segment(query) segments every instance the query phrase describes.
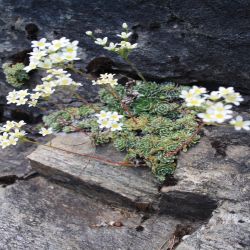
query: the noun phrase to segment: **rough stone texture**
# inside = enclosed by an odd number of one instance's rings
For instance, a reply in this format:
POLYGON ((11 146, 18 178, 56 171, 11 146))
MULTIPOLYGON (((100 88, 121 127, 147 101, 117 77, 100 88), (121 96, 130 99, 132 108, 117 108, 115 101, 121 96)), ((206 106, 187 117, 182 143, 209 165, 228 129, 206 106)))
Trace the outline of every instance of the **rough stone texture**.
MULTIPOLYGON (((232 128, 220 127, 218 128, 210 128, 205 130, 205 135, 199 144, 191 149, 186 153, 181 153, 179 159, 175 177, 178 181, 176 186, 162 188, 162 199, 161 206, 163 211, 167 209, 167 205, 175 199, 176 203, 176 207, 182 205, 184 201, 189 200, 191 204, 193 198, 196 211, 199 207, 199 199, 195 201, 195 197, 202 197, 201 210, 204 206, 204 200, 211 204, 211 210, 214 209, 213 205, 218 204, 218 208, 214 212, 209 222, 183 241, 177 248, 177 250, 220 250, 249 249, 250 245, 250 233, 249 229, 250 223, 250 195, 250 133, 236 131, 232 128)), ((190 213, 184 203, 182 211, 184 215, 190 213)), ((169 212, 177 213, 173 209, 169 212)))
POLYGON ((250 249, 250 216, 249 218, 250 210, 250 202, 248 201, 243 202, 239 203, 234 203, 229 201, 225 201, 213 214, 213 215, 207 224, 203 226, 193 234, 184 240, 175 250, 214 250, 218 249, 233 250, 250 249))
POLYGON ((143 219, 143 214, 138 214, 127 210, 108 207, 73 191, 49 182, 40 177, 26 181, 21 181, 5 188, 0 188, 0 249, 5 250, 9 249, 18 250, 30 249, 31 250, 76 250, 80 249, 89 250, 98 250, 102 249, 107 250, 130 250, 158 249, 166 241, 170 239, 178 224, 185 225, 191 223, 187 221, 175 219, 167 216, 159 216, 153 215, 148 220, 143 219), (110 226, 106 225, 112 222, 120 222, 124 225, 120 227, 110 226))
POLYGON ((206 135, 197 146, 188 151, 188 153, 182 153, 179 158, 175 176, 178 180, 178 185, 171 187, 164 187, 163 190, 167 192, 176 191, 202 194, 206 195, 215 200, 223 200, 242 201, 250 199, 250 134, 247 132, 242 132, 236 131, 232 128, 223 127, 205 131, 206 135))
MULTIPOLYGON (((102 55, 110 57, 110 53, 104 51, 83 34, 87 30, 96 30, 100 37, 107 35, 114 38, 120 30, 120 26, 125 20, 133 29, 134 33, 132 40, 139 43, 139 49, 134 52, 132 58, 138 66, 148 78, 163 80, 171 79, 183 83, 209 83, 211 88, 217 84, 222 84, 234 86, 245 92, 250 92, 249 82, 250 78, 250 56, 249 52, 250 36, 248 31, 250 24, 250 3, 246 0, 235 1, 217 0, 213 1, 207 0, 202 1, 192 0, 159 0, 155 1, 147 0, 106 1, 100 0, 91 1, 65 0, 53 0, 49 1, 35 0, 0 0, 0 7, 1 16, 0 21, 0 60, 3 62, 20 52, 30 48, 30 40, 43 37, 52 38, 64 36, 74 39, 78 39, 82 48, 81 55, 83 59, 82 65, 85 66, 95 57, 102 55)), ((128 67, 117 58, 112 56, 116 66, 121 70, 128 71, 128 67)))
POLYGON ((110 160, 114 162, 123 161, 124 155, 120 154, 113 149, 108 147, 99 148, 95 149, 92 144, 90 139, 82 133, 75 133, 71 134, 63 134, 53 139, 49 145, 53 147, 41 146, 27 157, 30 159, 32 168, 39 172, 39 173, 52 179, 60 182, 86 194, 96 197, 97 196, 102 200, 118 204, 122 203, 127 206, 135 206, 144 209, 150 209, 157 202, 159 194, 157 184, 149 169, 117 166, 110 166, 99 161, 95 161, 83 156, 75 154, 88 154, 101 157, 105 160, 110 160), (63 150, 55 149, 58 148, 63 150))
POLYGON ((13 147, 11 147, 4 149, 0 149, 0 188, 5 187, 14 183, 18 180, 21 180, 28 179, 36 175, 37 173, 33 170, 32 169, 28 163, 28 159, 25 157, 29 154, 37 147, 33 145, 35 144, 24 143, 23 144, 19 144, 13 147))

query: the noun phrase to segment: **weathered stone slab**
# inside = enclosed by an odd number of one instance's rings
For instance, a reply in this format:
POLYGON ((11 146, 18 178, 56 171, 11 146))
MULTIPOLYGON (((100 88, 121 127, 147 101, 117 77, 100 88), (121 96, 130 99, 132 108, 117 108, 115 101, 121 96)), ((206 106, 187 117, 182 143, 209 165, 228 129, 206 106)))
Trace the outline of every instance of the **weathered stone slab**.
POLYGON ((162 192, 166 193, 173 192, 187 192, 194 194, 205 195, 215 200, 224 200, 241 201, 250 200, 250 133, 236 131, 232 128, 220 127, 222 128, 214 128, 210 130, 205 130, 205 135, 199 144, 191 149, 186 153, 182 153, 179 158, 175 178, 179 181, 176 186, 162 188, 162 192))
POLYGON ((21 181, 5 188, 0 188, 0 250, 78 250, 82 249, 87 250, 129 250, 146 250, 159 249, 164 242, 170 240, 175 229, 178 224, 183 225, 190 224, 190 221, 180 220, 166 216, 162 216, 154 215, 145 220, 144 215, 129 211, 125 209, 116 209, 112 208, 71 190, 50 182, 41 177, 37 177, 28 181, 21 181), (110 226, 110 222, 120 222, 120 226, 110 226))
POLYGON ((248 201, 239 203, 235 203, 226 201, 215 211, 212 217, 207 224, 203 226, 190 236, 185 239, 175 250, 234 250, 250 249, 250 216, 249 218, 250 210, 250 202, 248 201))
POLYGON ((140 208, 149 208, 155 205, 159 196, 157 184, 149 169, 129 167, 115 166, 108 165, 98 161, 79 155, 80 154, 89 154, 105 158, 106 160, 119 161, 123 161, 123 155, 119 153, 115 150, 109 147, 104 147, 97 149, 93 146, 90 139, 82 133, 75 133, 71 134, 64 134, 60 135, 51 141, 50 146, 40 146, 32 154, 28 156, 30 160, 32 168, 39 172, 39 173, 63 184, 73 188, 90 196, 97 197, 108 202, 123 204, 123 205, 136 206, 140 208))

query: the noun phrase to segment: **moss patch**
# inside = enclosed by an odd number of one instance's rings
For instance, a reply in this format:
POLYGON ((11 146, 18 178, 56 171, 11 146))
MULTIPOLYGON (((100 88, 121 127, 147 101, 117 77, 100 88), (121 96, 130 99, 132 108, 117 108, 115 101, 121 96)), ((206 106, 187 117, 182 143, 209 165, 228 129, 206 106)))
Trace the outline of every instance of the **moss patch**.
POLYGON ((8 63, 4 63, 6 64, 3 64, 3 71, 5 75, 6 79, 7 82, 11 85, 16 88, 20 88, 29 78, 28 74, 24 71, 25 64, 21 63, 12 64, 8 63))

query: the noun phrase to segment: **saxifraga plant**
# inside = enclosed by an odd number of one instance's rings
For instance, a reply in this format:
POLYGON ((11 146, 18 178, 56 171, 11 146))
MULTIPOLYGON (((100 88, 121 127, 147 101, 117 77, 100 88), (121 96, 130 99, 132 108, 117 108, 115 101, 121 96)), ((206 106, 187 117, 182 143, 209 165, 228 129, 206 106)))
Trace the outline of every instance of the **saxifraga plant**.
MULTIPOLYGON (((53 113, 43 118, 46 127, 42 127, 39 132, 43 136, 62 131, 67 132, 82 131, 89 134, 96 145, 107 143, 112 143, 116 149, 126 153, 125 161, 112 164, 128 166, 132 164, 138 167, 138 163, 149 166, 159 181, 164 181, 166 175, 173 173, 176 166, 176 157, 180 151, 185 151, 199 140, 199 133, 203 126, 220 124, 230 120, 230 124, 234 126, 236 130, 250 130, 250 121, 244 121, 240 115, 234 118, 231 105, 239 105, 243 98, 231 87, 227 88, 221 87, 216 91, 209 93, 206 89, 195 86, 191 88, 184 87, 169 83, 159 84, 147 81, 141 73, 129 59, 129 54, 138 46, 129 42, 132 32, 128 31, 128 26, 125 22, 122 26, 123 32, 117 35, 121 42, 108 42, 108 37, 96 38, 92 30, 85 33, 93 39, 96 44, 111 52, 119 55, 127 62, 138 75, 141 81, 135 81, 131 84, 121 85, 114 74, 101 74, 99 78, 91 82, 100 87, 99 95, 101 103, 91 104, 78 94, 77 89, 81 84, 74 81, 69 72, 73 72, 82 75, 82 71, 74 66, 74 61, 81 59, 77 57, 78 41, 71 41, 65 37, 49 42, 44 38, 32 42, 33 50, 30 54, 30 64, 23 69, 28 73, 33 70, 45 70, 47 75, 42 78, 42 84, 38 84, 32 91, 27 89, 10 92, 7 97, 8 104, 35 106, 39 107, 40 99, 46 100, 59 88, 67 87, 72 89, 72 94, 85 104, 79 108, 68 108, 53 113)), ((35 143, 30 140, 22 128, 26 124, 22 122, 8 121, 0 129, 0 147, 5 148, 12 145, 16 145, 19 140, 35 143)), ((91 158, 90 154, 85 156, 91 158)), ((97 158, 102 161, 102 157, 97 158)))

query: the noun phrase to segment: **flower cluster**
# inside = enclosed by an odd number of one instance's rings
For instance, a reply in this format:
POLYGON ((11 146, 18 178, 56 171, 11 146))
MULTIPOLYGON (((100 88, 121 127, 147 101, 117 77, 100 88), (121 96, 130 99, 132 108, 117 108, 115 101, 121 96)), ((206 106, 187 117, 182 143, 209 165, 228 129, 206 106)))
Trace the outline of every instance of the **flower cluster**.
POLYGON ((54 66, 62 63, 66 61, 66 62, 70 62, 75 60, 79 60, 78 56, 77 58, 78 41, 77 41, 70 42, 70 40, 63 37, 57 40, 53 40, 50 44, 48 41, 47 43, 45 38, 43 38, 38 41, 32 41, 32 44, 33 50, 30 54, 30 62, 28 66, 23 69, 27 72, 28 72, 37 68, 48 69, 52 68, 54 66))
POLYGON ((114 78, 115 74, 110 74, 106 73, 104 74, 100 74, 100 76, 95 82, 93 79, 92 84, 95 85, 104 85, 108 84, 112 87, 113 87, 118 84, 118 80, 114 78))
POLYGON ((4 125, 0 127, 0 145, 2 148, 3 149, 7 147, 12 145, 16 145, 19 139, 25 136, 25 134, 26 134, 24 130, 20 130, 20 128, 26 123, 23 121, 18 122, 12 121, 7 121, 4 125))
POLYGON ((18 91, 14 91, 10 92, 7 96, 7 103, 10 104, 23 105, 27 104, 31 107, 32 106, 36 106, 39 98, 44 98, 48 97, 55 92, 55 88, 59 86, 81 86, 81 84, 74 81, 73 80, 68 72, 58 67, 62 67, 64 63, 67 64, 72 61, 80 59, 77 57, 78 41, 69 42, 71 41, 64 37, 60 39, 52 41, 51 43, 47 43, 45 38, 40 39, 42 40, 32 42, 33 52, 32 50, 30 58, 30 63, 27 67, 23 68, 28 72, 34 69, 39 68, 45 69, 48 75, 42 79, 43 83, 36 86, 36 88, 32 90, 34 91, 29 93, 27 89, 18 91))
POLYGON ((55 88, 59 86, 70 86, 68 85, 77 86, 81 86, 81 84, 76 82, 72 80, 71 76, 72 75, 61 69, 50 69, 46 71, 49 73, 46 77, 42 78, 43 83, 36 86, 33 90, 33 92, 28 93, 28 89, 17 91, 15 90, 11 92, 9 92, 6 98, 8 104, 15 104, 18 106, 27 104, 31 107, 32 106, 36 106, 39 98, 43 98, 48 97, 53 93, 55 92, 55 88))
POLYGON ((97 118, 98 116, 98 121, 97 121, 101 129, 106 128, 111 130, 112 131, 117 131, 122 130, 123 123, 119 122, 120 120, 123 116, 118 114, 117 112, 107 112, 102 110, 99 114, 96 114, 97 118))
POLYGON ((101 38, 95 38, 92 31, 87 31, 86 34, 91 37, 95 39, 95 43, 99 45, 104 47, 104 49, 114 52, 118 54, 124 58, 127 58, 128 54, 134 49, 137 48, 137 43, 131 44, 128 40, 132 34, 133 33, 128 31, 128 26, 125 22, 124 24, 123 22, 122 27, 124 30, 121 34, 117 34, 118 37, 122 39, 119 43, 116 43, 112 42, 108 43, 108 39, 107 37, 101 38))
MULTIPOLYGON (((200 88, 195 86, 188 90, 182 90, 180 97, 184 99, 188 107, 201 107, 206 111, 198 114, 198 117, 202 119, 206 123, 212 124, 213 123, 222 123, 229 119, 233 118, 232 104, 238 106, 243 99, 239 93, 235 92, 233 87, 224 88, 226 87, 220 87, 218 91, 213 91, 209 94, 205 94, 208 92, 205 88, 200 88)), ((235 119, 231 120, 230 124, 234 125, 236 130, 244 129, 248 130, 250 129, 249 124, 250 126, 250 121, 243 121, 243 117, 239 116, 235 119)))

